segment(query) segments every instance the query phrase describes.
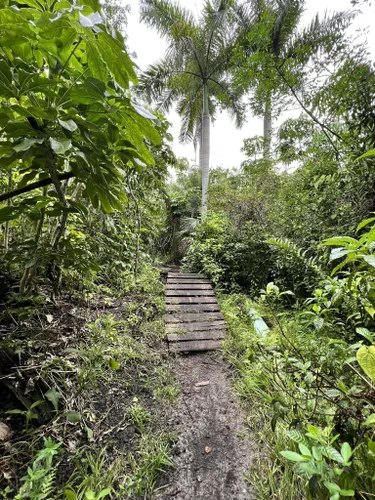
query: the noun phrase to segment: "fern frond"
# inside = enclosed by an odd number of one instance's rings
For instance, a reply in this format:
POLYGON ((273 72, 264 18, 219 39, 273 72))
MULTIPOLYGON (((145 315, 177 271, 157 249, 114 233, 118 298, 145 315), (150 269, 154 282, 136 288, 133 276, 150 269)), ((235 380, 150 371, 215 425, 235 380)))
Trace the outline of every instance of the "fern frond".
POLYGON ((325 274, 321 267, 318 265, 316 257, 307 257, 307 250, 300 248, 297 245, 286 238, 270 238, 265 241, 266 243, 279 249, 291 255, 295 259, 299 261, 304 264, 307 269, 313 270, 316 274, 320 275, 325 276, 325 274))

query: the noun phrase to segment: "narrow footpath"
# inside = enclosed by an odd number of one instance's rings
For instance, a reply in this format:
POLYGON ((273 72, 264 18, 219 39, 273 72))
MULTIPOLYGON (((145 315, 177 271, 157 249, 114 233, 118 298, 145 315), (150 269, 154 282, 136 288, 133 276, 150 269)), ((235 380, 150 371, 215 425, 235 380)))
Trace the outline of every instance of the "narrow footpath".
MULTIPOLYGON (((167 332, 171 350, 177 352, 185 352, 176 357, 176 376, 181 388, 181 394, 170 418, 171 431, 179 436, 174 458, 175 468, 167 479, 168 486, 160 491, 156 498, 160 499, 193 500, 252 500, 250 484, 245 480, 245 476, 249 476, 252 456, 252 450, 248 432, 243 423, 243 416, 231 385, 229 369, 221 356, 220 341, 225 336, 225 323, 213 294, 206 292, 213 289, 204 278, 199 277, 199 281, 205 281, 198 286, 196 278, 185 275, 181 305, 173 292, 173 301, 168 300, 166 320, 167 332), (199 288, 206 291, 204 295, 196 295, 199 288), (189 336, 189 341, 184 342, 181 338, 184 334, 189 336), (191 281, 191 290, 185 281, 191 281), (204 297, 203 302, 195 297, 204 297), (189 345, 192 350, 202 352, 190 352, 189 345), (212 352, 206 350, 218 349, 212 352), (206 301, 207 296, 212 300, 206 301)), ((173 281, 178 280, 174 275, 173 281)))

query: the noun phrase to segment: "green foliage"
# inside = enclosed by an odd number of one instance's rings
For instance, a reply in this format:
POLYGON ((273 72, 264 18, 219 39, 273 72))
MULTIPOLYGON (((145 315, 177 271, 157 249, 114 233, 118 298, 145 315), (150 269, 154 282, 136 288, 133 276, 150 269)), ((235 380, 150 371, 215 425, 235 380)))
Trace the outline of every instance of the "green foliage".
POLYGON ((173 440, 170 436, 162 434, 154 435, 142 434, 136 452, 129 455, 127 464, 124 456, 112 462, 104 449, 97 455, 88 453, 76 460, 76 470, 70 479, 70 486, 66 487, 64 491, 66 500, 98 500, 102 498, 130 498, 134 496, 149 495, 154 491, 157 477, 173 464, 170 453, 173 440))
POLYGON ((269 258, 264 256, 266 246, 257 233, 257 226, 250 224, 245 226, 242 231, 238 232, 225 213, 211 213, 197 228, 183 260, 184 265, 189 269, 195 272, 201 272, 211 277, 215 284, 227 289, 242 287, 254 290, 258 289, 265 285, 269 271, 269 258), (263 258, 263 264, 259 264, 263 258))
POLYGON ((37 455, 31 466, 27 467, 27 475, 20 479, 22 483, 19 490, 19 493, 15 496, 15 500, 27 499, 40 500, 51 498, 55 486, 54 484, 56 473, 56 464, 53 466, 54 457, 59 454, 59 449, 62 443, 54 443, 51 438, 44 438, 44 448, 38 451, 37 455))
POLYGON ((322 429, 309 425, 305 434, 298 432, 289 432, 290 438, 298 443, 299 453, 291 451, 282 451, 281 455, 290 461, 295 462, 298 473, 305 477, 309 480, 308 485, 310 495, 314 498, 325 487, 329 492, 330 500, 337 500, 341 497, 355 497, 355 490, 342 488, 339 483, 351 482, 344 479, 346 470, 351 467, 353 451, 349 443, 345 442, 341 445, 340 452, 333 445, 338 436, 331 436, 332 429, 328 428, 322 429))
POLYGON ((2 160, 0 182, 3 200, 15 200, 0 208, 0 218, 7 223, 4 235, 5 261, 12 271, 23 274, 20 285, 21 292, 30 291, 35 285, 36 275, 48 274, 57 291, 61 278, 61 269, 72 268, 91 277, 100 270, 104 251, 95 258, 97 247, 106 248, 111 242, 118 252, 113 267, 139 268, 140 246, 148 230, 143 228, 142 221, 151 215, 152 207, 142 210, 142 188, 160 189, 166 164, 172 157, 166 145, 162 145, 161 135, 167 136, 164 120, 134 103, 128 86, 137 82, 134 66, 126 51, 122 35, 108 25, 100 13, 99 2, 75 4, 56 2, 50 4, 13 2, 13 6, 4 5, 0 13, 3 32, 0 88, 2 140, 0 150, 2 160), (130 248, 126 253, 126 235, 130 241, 130 248), (160 160, 156 169, 154 155, 160 160), (102 215, 116 212, 115 216, 102 215), (124 229, 125 237, 119 234, 124 229), (91 231, 96 237, 90 238, 91 231))
MULTIPOLYGON (((359 238, 341 237, 326 239, 324 245, 342 245, 331 252, 343 262, 335 278, 321 276, 319 286, 311 297, 293 313, 280 312, 284 293, 275 285, 270 282, 260 299, 260 305, 256 305, 272 331, 261 338, 255 333, 249 312, 254 306, 244 296, 230 296, 222 301, 222 309, 232 332, 225 345, 227 355, 238 371, 237 390, 255 413, 251 418, 255 423, 267 417, 267 426, 256 429, 269 443, 269 459, 275 468, 283 456, 287 476, 296 475, 297 481, 290 483, 274 480, 270 483, 281 498, 298 497, 298 491, 309 498, 332 499, 355 495, 358 491, 374 494, 372 469, 374 465, 373 442, 373 419, 375 404, 371 391, 375 375, 372 300, 373 267, 366 257, 370 254, 373 231, 373 226, 359 238), (342 271, 346 265, 351 271, 342 271)), ((305 257, 292 244, 276 240, 277 245, 300 259, 305 257)), ((362 231, 374 222, 371 218, 358 225, 358 231, 362 231)), ((260 472, 262 481, 266 481, 265 475, 260 472)), ((261 482, 259 492, 263 491, 261 482)))
POLYGON ((134 398, 133 403, 127 410, 126 414, 128 419, 132 424, 136 426, 143 432, 145 424, 149 422, 151 418, 149 413, 142 405, 138 403, 138 398, 134 398))
POLYGON ((9 397, 18 407, 9 411, 5 417, 17 438, 11 444, 12 452, 3 454, 6 486, 0 488, 2 498, 16 498, 60 498, 73 499, 126 498, 134 496, 137 492, 151 494, 156 487, 160 474, 171 465, 171 438, 161 433, 165 405, 174 401, 179 391, 165 355, 162 339, 165 334, 162 318, 164 288, 158 269, 142 264, 136 280, 133 275, 127 286, 127 296, 119 296, 116 290, 109 289, 109 295, 105 295, 104 287, 93 289, 92 295, 83 302, 68 303, 75 313, 68 314, 67 326, 65 302, 59 307, 45 300, 38 302, 24 317, 31 325, 28 336, 19 337, 17 328, 2 344, 2 379, 10 390, 9 397), (50 462, 48 448, 54 453, 54 441, 48 440, 45 444, 46 451, 36 453, 43 433, 52 435, 54 440, 59 439, 60 464, 50 462), (28 471, 20 485, 14 484, 13 470, 24 476, 23 470, 28 471), (74 465, 75 469, 70 479, 66 481, 67 461, 74 465), (40 336, 41 324, 44 333, 40 336))
POLYGON ((171 455, 171 446, 175 440, 174 436, 163 434, 155 435, 143 434, 139 444, 139 448, 136 454, 131 459, 132 474, 129 479, 124 492, 129 496, 135 494, 138 496, 151 494, 154 490, 156 485, 156 480, 160 473, 173 466, 173 461, 171 455))
POLYGON ((371 380, 375 383, 375 346, 363 346, 357 351, 356 356, 358 363, 362 369, 371 380))

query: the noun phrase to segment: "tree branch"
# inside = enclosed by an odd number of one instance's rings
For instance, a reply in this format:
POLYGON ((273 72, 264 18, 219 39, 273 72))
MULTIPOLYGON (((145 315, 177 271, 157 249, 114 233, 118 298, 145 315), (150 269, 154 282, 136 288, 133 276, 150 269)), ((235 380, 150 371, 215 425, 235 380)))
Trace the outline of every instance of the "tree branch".
MULTIPOLYGON (((0 195, 0 202, 5 201, 25 193, 54 183, 51 177, 45 179, 29 184, 21 188, 10 191, 0 195)), ((69 171, 58 175, 59 181, 64 181, 76 176, 75 172, 69 171)))
POLYGON ((344 139, 337 133, 329 127, 323 123, 306 107, 302 101, 298 96, 294 88, 289 83, 280 69, 276 64, 275 66, 276 70, 280 76, 289 88, 292 94, 302 108, 308 115, 322 130, 322 131, 327 138, 331 145, 335 151, 337 156, 340 156, 340 153, 336 146, 331 139, 328 133, 329 132, 341 141, 345 143, 344 139))

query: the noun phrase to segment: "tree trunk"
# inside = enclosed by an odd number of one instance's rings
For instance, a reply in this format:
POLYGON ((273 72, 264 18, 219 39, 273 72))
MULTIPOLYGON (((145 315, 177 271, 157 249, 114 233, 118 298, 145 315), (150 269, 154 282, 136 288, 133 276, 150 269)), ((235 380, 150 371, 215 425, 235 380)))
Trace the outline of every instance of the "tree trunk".
POLYGON ((134 276, 136 280, 137 278, 139 273, 140 253, 140 247, 141 227, 141 216, 140 211, 138 205, 137 206, 137 223, 136 244, 135 260, 134 265, 134 276))
POLYGON ((203 101, 202 124, 202 132, 201 155, 202 188, 202 206, 201 211, 202 217, 207 216, 208 202, 208 194, 209 172, 210 146, 210 120, 208 102, 208 94, 207 85, 204 85, 203 90, 203 101))
MULTIPOLYGON (((7 253, 9 248, 10 230, 10 222, 6 220, 4 231, 4 253, 7 253)), ((8 179, 8 188, 12 190, 12 175, 10 172, 8 179)), ((12 205, 11 204, 11 200, 8 200, 7 205, 8 206, 12 205)))
POLYGON ((264 156, 263 156, 265 160, 270 160, 271 156, 271 151, 272 129, 272 102, 271 95, 268 95, 265 107, 264 122, 263 124, 264 128, 263 132, 264 142, 264 156))
MULTIPOLYGON (((35 272, 35 265, 30 268, 25 268, 22 278, 20 282, 20 293, 22 294, 27 293, 30 289, 35 272)), ((43 226, 45 219, 45 207, 42 207, 39 220, 37 224, 35 236, 34 240, 35 250, 35 255, 39 254, 38 253, 38 247, 40 238, 42 234, 43 226)), ((46 196, 47 190, 45 187, 43 190, 43 196, 46 196)))

